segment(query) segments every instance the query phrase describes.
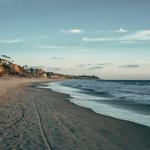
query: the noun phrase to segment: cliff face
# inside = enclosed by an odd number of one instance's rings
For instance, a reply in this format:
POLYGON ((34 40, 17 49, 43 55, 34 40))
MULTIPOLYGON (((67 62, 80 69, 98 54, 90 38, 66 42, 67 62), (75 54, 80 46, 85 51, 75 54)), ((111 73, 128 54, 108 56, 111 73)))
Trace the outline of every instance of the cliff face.
POLYGON ((12 64, 10 67, 10 73, 13 74, 21 74, 19 75, 24 74, 24 72, 25 70, 21 67, 15 64, 12 64))
POLYGON ((5 70, 1 62, 0 65, 0 76, 3 76, 5 74, 5 70))
POLYGON ((8 61, 4 59, 0 59, 0 76, 11 75, 23 76, 27 77, 31 77, 42 78, 40 77, 45 78, 47 78, 47 74, 43 71, 45 70, 39 69, 35 69, 29 70, 31 69, 25 69, 25 68, 13 63, 8 61))

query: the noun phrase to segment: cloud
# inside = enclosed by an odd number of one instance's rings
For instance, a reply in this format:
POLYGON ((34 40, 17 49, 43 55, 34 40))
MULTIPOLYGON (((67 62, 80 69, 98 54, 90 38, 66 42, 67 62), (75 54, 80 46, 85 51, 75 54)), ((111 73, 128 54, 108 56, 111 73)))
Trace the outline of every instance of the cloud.
POLYGON ((83 46, 66 46, 52 45, 38 45, 40 46, 36 46, 36 48, 41 49, 46 49, 59 50, 75 50, 79 52, 85 53, 89 51, 91 51, 91 49, 89 48, 87 48, 83 46))
POLYGON ((115 30, 115 31, 120 33, 124 33, 128 32, 128 30, 121 28, 119 30, 115 30))
POLYGON ((22 42, 25 41, 20 38, 16 38, 14 39, 4 40, 0 40, 0 43, 5 44, 13 44, 22 42))
POLYGON ((82 30, 80 29, 72 29, 71 28, 70 33, 82 33, 82 30))
POLYGON ((51 59, 56 60, 63 60, 63 58, 61 57, 51 57, 51 59))
POLYGON ((37 48, 48 49, 67 49, 70 48, 68 49, 72 48, 67 46, 63 46, 51 45, 41 45, 37 48))
POLYGON ((146 41, 150 41, 150 30, 141 30, 143 31, 138 31, 132 34, 126 35, 127 36, 122 36, 118 38, 119 37, 113 38, 115 37, 111 38, 107 37, 108 38, 97 37, 99 38, 90 38, 86 37, 82 38, 82 41, 87 42, 117 42, 125 44, 126 43, 132 43, 146 41))
POLYGON ((80 68, 92 66, 92 64, 79 64, 78 67, 80 68))
POLYGON ((124 40, 126 41, 119 41, 120 44, 131 44, 136 43, 136 41, 128 40, 124 40))
POLYGON ((78 66, 79 68, 90 69, 94 70, 97 69, 101 69, 108 65, 112 64, 110 63, 100 63, 94 64, 88 63, 90 64, 79 64, 78 66))
POLYGON ((41 45, 37 48, 48 49, 63 49, 68 47, 61 46, 49 45, 41 45))
POLYGON ((88 49, 83 48, 85 47, 75 46, 67 46, 53 45, 43 45, 41 44, 37 47, 35 48, 46 49, 66 49, 73 50, 71 49, 82 51, 88 51, 88 49))
POLYGON ((85 37, 81 39, 83 40, 81 41, 88 42, 106 42, 115 41, 115 39, 111 38, 91 38, 85 37))
POLYGON ((117 67, 126 68, 135 68, 140 67, 140 65, 130 64, 129 65, 125 65, 119 66, 117 67))
POLYGON ((67 33, 78 34, 84 32, 80 29, 70 29, 68 30, 61 30, 62 33, 67 33))
POLYGON ((123 37, 123 39, 128 40, 132 41, 130 40, 135 41, 137 41, 150 40, 150 30, 141 30, 143 31, 139 31, 135 33, 128 36, 123 37))
POLYGON ((5 44, 14 44, 18 43, 27 42, 39 40, 47 37, 45 36, 36 36, 36 37, 22 38, 18 37, 11 39, 10 38, 4 39, 0 39, 0 43, 5 44))
POLYGON ((95 64, 97 65, 104 66, 113 64, 111 63, 97 63, 99 64, 95 64))
POLYGON ((93 70, 97 69, 101 69, 108 65, 111 65, 111 63, 96 63, 98 64, 93 64, 93 66, 91 67, 89 67, 89 69, 93 69, 93 70))
POLYGON ((99 66, 95 66, 93 67, 89 67, 88 69, 96 70, 97 69, 101 69, 105 67, 99 66))

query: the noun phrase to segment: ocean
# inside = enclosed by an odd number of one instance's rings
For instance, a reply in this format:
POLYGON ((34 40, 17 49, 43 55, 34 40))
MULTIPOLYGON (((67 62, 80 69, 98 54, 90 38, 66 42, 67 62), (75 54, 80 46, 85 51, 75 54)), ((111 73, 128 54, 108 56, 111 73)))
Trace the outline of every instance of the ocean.
POLYGON ((57 92, 68 94, 71 96, 70 101, 75 104, 84 107, 88 108, 99 114, 100 114, 113 117, 118 119, 130 121, 150 127, 150 81, 145 81, 125 80, 64 80, 66 81, 52 82, 48 83, 43 86, 43 88, 49 88, 57 92))

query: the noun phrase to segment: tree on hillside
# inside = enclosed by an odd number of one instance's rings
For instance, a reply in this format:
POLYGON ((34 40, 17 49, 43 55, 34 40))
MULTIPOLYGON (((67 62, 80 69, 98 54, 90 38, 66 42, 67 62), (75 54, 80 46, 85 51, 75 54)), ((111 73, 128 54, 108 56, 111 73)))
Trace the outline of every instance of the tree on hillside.
POLYGON ((28 66, 26 65, 24 65, 23 68, 27 70, 28 66))
POLYGON ((10 59, 12 58, 6 55, 1 55, 2 58, 8 62, 9 62, 13 63, 14 61, 10 59))
POLYGON ((30 73, 33 74, 34 69, 32 68, 30 68, 30 73))
POLYGON ((8 60, 6 61, 10 61, 11 57, 5 55, 1 55, 2 58, 8 60))

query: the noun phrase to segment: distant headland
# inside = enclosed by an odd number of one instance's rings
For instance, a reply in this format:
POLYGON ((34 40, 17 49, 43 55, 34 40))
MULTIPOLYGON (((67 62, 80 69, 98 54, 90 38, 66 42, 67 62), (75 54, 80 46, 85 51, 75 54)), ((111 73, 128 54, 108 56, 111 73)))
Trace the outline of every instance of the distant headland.
POLYGON ((39 69, 32 67, 28 67, 27 65, 21 66, 13 62, 15 61, 11 60, 11 57, 5 55, 1 55, 0 60, 0 77, 7 76, 12 76, 27 77, 31 78, 32 77, 37 78, 41 78, 58 79, 99 79, 99 77, 92 75, 68 75, 60 73, 48 72, 42 69, 43 68, 39 69))

